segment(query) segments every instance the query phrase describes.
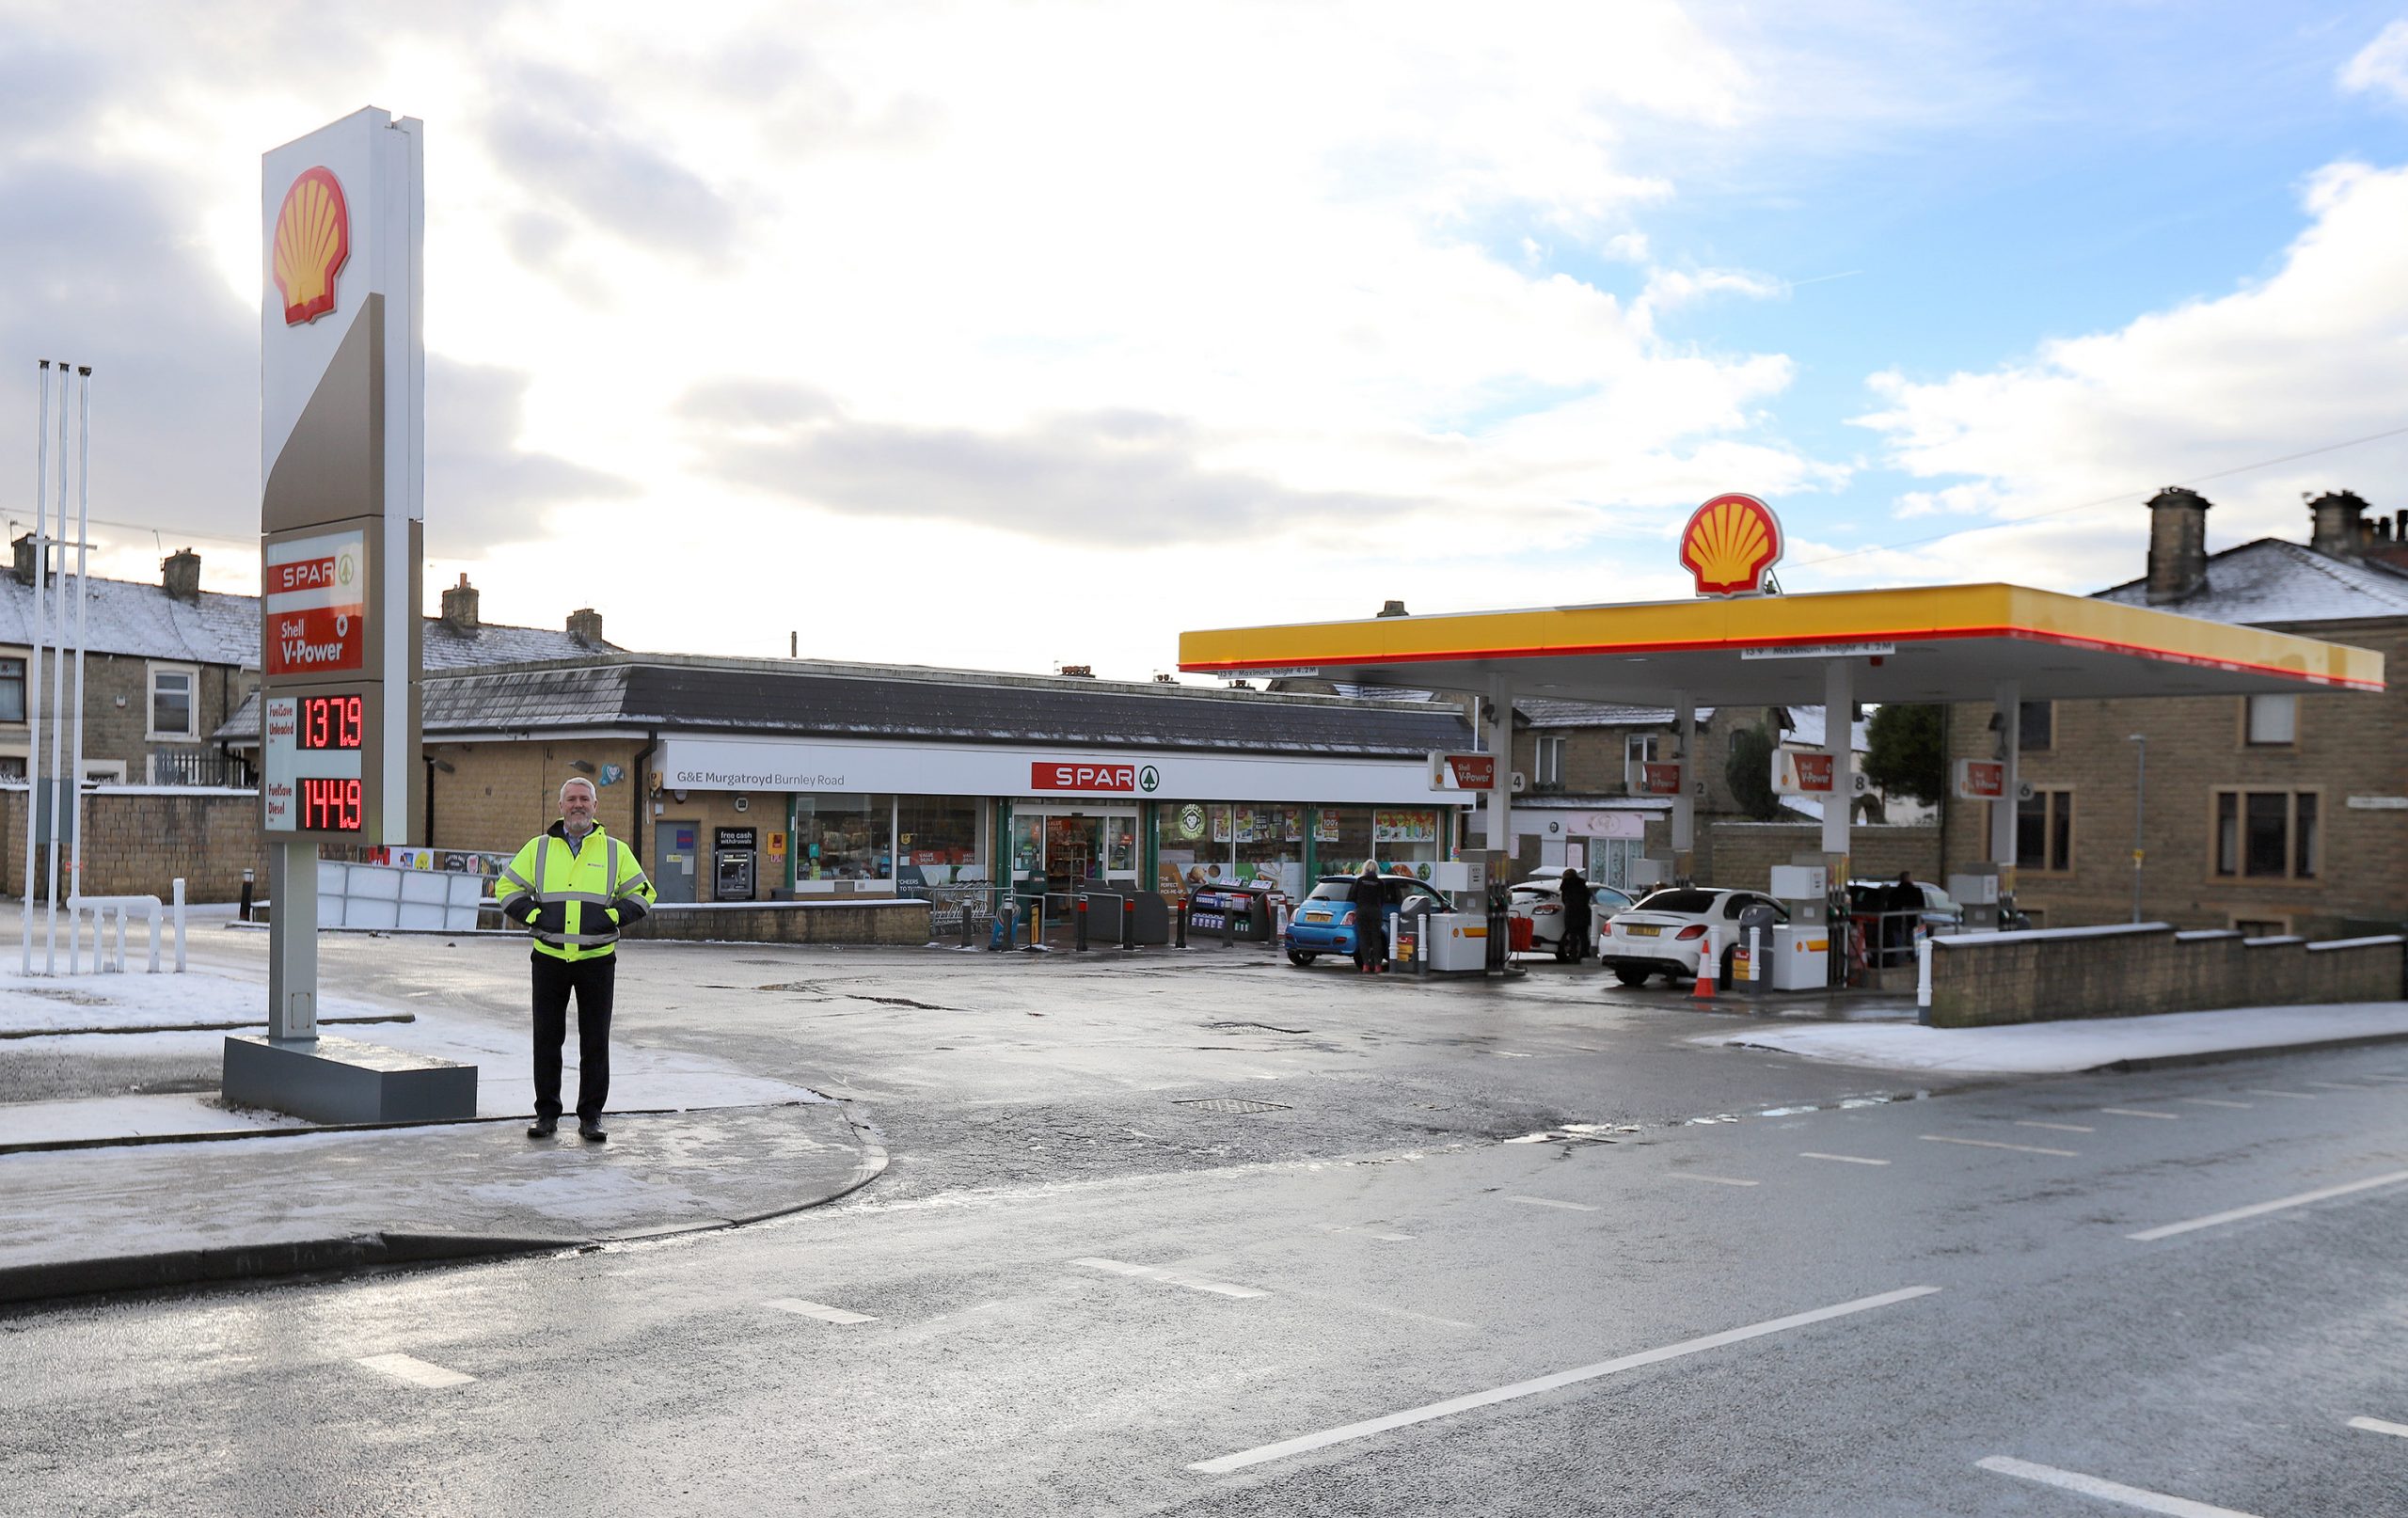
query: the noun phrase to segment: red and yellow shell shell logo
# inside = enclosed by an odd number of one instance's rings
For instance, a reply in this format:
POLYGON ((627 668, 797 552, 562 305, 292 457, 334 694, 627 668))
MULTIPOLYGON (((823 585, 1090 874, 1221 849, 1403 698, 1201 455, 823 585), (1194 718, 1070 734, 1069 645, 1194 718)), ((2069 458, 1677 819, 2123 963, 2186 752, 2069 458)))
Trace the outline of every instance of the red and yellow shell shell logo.
POLYGON ((1745 494, 1723 494, 1707 501, 1693 514, 1680 539, 1680 562, 1695 576, 1697 594, 1720 596, 1760 593, 1766 574, 1782 555, 1783 540, 1778 518, 1765 502, 1745 494))
POLYGON ((332 171, 322 166, 305 170, 289 189, 276 222, 272 257, 273 278, 283 298, 287 324, 303 324, 335 308, 337 276, 348 261, 349 222, 346 199, 332 171))

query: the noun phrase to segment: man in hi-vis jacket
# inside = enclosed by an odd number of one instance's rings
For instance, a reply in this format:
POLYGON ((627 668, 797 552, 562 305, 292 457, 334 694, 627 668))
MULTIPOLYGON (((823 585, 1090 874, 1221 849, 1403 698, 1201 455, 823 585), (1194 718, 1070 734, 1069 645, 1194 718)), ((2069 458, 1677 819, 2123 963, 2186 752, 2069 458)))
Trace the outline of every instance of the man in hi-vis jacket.
POLYGON ((578 1004, 581 1068, 577 1105, 579 1136, 589 1144, 608 1141, 600 1123, 609 1090, 609 1036, 615 972, 615 947, 621 927, 643 917, 656 894, 630 846, 608 835, 594 820, 597 794, 591 781, 572 775, 558 792, 562 819, 526 844, 498 878, 497 900, 505 916, 531 931, 535 1118, 528 1137, 552 1137, 562 1110, 560 1096, 567 1004, 573 991, 578 1004))

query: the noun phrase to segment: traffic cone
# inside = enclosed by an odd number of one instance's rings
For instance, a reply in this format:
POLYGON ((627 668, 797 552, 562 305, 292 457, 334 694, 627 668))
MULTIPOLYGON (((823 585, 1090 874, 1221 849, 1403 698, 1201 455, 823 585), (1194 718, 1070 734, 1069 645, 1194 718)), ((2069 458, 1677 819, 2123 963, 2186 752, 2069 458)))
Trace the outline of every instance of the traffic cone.
POLYGON ((1717 993, 1717 971, 1719 957, 1713 931, 1709 928, 1704 938, 1700 956, 1699 969, 1693 986, 1692 995, 1696 998, 1711 1000, 1717 993))

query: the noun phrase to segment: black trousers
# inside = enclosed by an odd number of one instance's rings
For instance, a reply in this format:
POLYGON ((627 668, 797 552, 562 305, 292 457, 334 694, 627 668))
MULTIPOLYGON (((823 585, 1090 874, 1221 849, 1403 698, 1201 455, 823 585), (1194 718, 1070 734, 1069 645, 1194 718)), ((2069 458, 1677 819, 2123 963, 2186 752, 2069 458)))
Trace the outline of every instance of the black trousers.
POLYGON ((538 951, 531 952, 535 1111, 540 1119, 557 1120, 562 1113, 561 1090, 567 1006, 573 991, 577 1001, 580 1055, 579 1082, 576 1110, 579 1122, 597 1122, 605 1110, 610 1085, 609 1038, 615 979, 615 954, 567 962, 538 951))

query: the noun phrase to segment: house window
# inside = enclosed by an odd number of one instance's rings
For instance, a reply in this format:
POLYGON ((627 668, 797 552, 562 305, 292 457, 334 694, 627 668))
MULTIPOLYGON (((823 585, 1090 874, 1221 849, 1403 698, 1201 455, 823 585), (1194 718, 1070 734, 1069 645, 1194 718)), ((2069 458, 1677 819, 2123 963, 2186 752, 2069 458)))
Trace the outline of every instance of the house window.
POLYGON ((2046 701, 2021 702, 2019 706, 2019 751, 2024 752, 2050 751, 2053 745, 2053 703, 2046 701))
POLYGON ((1533 783, 1540 789, 1560 789, 1563 783, 1563 755, 1565 740, 1562 736, 1541 735, 1536 740, 1536 772, 1533 783))
POLYGON ((2321 874, 2320 795, 2316 792, 2221 790, 2215 793, 2214 871, 2219 878, 2275 880, 2313 880, 2321 874))
POLYGON ((187 668, 153 667, 150 672, 150 739, 190 739, 198 736, 196 705, 197 672, 187 668))
POLYGON ((2296 735, 2297 697, 2293 695, 2264 695, 2245 698, 2245 742, 2251 746, 2289 747, 2294 744, 2296 735))
POLYGON ((26 663, 23 658, 0 658, 0 722, 24 722, 26 719, 26 663))
POLYGON ((1645 792, 1644 764, 1658 761, 1658 737, 1652 735, 1632 734, 1625 736, 1624 790, 1629 793, 1640 794, 1645 792))
POLYGON ((2071 837, 2073 814, 2073 793, 2067 790, 2035 790, 2031 797, 2018 802, 2017 862, 2020 868, 2039 873, 2066 873, 2072 869, 2071 837))
POLYGON ((2236 916, 2231 919, 2232 927, 2247 938, 2289 937, 2290 930, 2288 918, 2246 918, 2236 916))

